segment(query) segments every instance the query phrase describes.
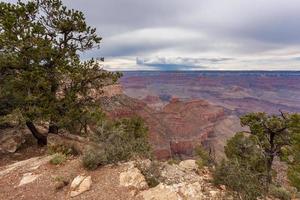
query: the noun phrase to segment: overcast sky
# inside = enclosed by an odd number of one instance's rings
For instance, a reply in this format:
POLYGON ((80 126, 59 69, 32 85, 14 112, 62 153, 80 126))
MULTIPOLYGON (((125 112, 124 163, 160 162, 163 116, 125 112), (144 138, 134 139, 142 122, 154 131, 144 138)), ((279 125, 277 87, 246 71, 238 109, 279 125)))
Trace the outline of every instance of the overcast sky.
POLYGON ((248 70, 252 69, 269 70, 300 70, 300 0, 62 0, 66 5, 84 12, 89 24, 96 27, 99 34, 104 38, 100 49, 83 54, 81 58, 100 57, 104 56, 106 60, 105 65, 106 69, 131 70, 135 69, 186 70, 209 69, 231 69, 248 70))

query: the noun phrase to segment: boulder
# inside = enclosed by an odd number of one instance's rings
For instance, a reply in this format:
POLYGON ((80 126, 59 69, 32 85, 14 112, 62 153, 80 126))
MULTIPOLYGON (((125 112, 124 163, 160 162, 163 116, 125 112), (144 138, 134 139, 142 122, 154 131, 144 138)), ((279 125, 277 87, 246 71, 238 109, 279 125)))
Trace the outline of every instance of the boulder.
POLYGON ((70 196, 73 197, 75 197, 87 191, 91 188, 92 181, 91 176, 83 176, 79 175, 72 181, 71 185, 70 189, 71 188, 70 196))
POLYGON ((1 129, 0 132, 0 153, 12 153, 16 152, 19 147, 25 142, 25 138, 24 133, 22 130, 16 130, 12 128, 8 128, 10 129, 1 129))
POLYGON ((145 179, 145 178, 138 168, 134 167, 135 168, 131 168, 127 169, 127 171, 121 173, 120 176, 120 185, 122 186, 129 187, 133 187, 139 190, 143 190, 148 188, 148 185, 145 179))

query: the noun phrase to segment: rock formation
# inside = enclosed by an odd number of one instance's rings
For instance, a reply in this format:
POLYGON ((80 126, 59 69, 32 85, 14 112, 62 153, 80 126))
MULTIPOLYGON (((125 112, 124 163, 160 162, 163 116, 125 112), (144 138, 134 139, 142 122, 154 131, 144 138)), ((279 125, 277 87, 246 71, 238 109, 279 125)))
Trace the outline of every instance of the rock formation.
POLYGON ((212 105, 205 101, 201 100, 185 101, 181 101, 177 99, 174 99, 168 104, 160 110, 155 110, 146 105, 143 101, 131 98, 125 95, 118 95, 111 97, 105 97, 101 98, 100 103, 109 116, 113 118, 128 117, 137 115, 143 118, 149 128, 149 140, 154 148, 155 155, 161 159, 168 158, 179 155, 180 156, 184 155, 188 156, 192 155, 194 147, 208 139, 214 132, 214 128, 215 122, 224 117, 224 109, 221 107, 212 105))

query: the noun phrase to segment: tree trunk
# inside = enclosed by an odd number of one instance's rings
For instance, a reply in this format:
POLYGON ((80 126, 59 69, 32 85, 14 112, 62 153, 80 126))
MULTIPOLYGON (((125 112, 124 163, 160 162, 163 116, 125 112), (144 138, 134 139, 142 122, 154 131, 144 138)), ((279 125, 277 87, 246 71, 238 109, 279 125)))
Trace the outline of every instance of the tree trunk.
POLYGON ((47 136, 46 136, 38 131, 33 123, 34 122, 28 121, 27 120, 26 124, 29 129, 33 135, 37 140, 38 144, 42 146, 47 145, 47 136))
POLYGON ((267 181, 269 185, 272 183, 272 166, 274 158, 273 154, 272 156, 271 154, 267 161, 267 181))
MULTIPOLYGON (((58 88, 59 85, 56 80, 55 73, 53 70, 54 69, 53 64, 55 63, 51 62, 49 63, 49 67, 51 71, 50 75, 51 83, 51 98, 53 102, 56 102, 56 95, 58 88)), ((58 127, 55 118, 56 117, 50 116, 50 122, 48 130, 48 133, 58 134, 58 127)))

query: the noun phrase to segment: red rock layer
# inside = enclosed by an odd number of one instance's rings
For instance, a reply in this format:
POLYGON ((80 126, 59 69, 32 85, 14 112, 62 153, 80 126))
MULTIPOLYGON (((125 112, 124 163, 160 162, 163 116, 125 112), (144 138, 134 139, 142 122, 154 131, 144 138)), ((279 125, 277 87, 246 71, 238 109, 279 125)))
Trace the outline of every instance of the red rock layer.
POLYGON ((179 100, 174 100, 164 107, 162 111, 156 111, 150 108, 143 102, 124 95, 119 95, 115 96, 102 98, 101 102, 102 106, 112 118, 127 117, 137 115, 143 118, 149 128, 149 140, 153 147, 156 158, 163 159, 169 158, 174 155, 191 155, 195 146, 198 145, 209 137, 213 132, 214 122, 225 115, 222 107, 212 105, 204 101, 200 100, 188 101, 184 102, 179 100))

